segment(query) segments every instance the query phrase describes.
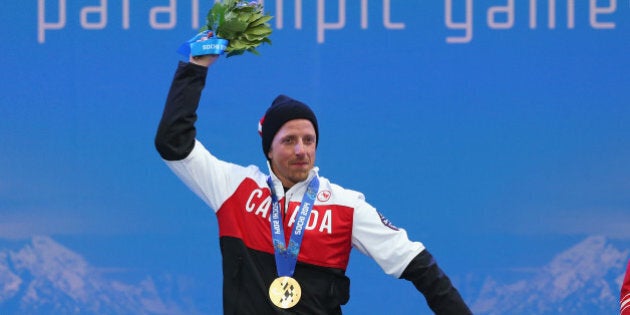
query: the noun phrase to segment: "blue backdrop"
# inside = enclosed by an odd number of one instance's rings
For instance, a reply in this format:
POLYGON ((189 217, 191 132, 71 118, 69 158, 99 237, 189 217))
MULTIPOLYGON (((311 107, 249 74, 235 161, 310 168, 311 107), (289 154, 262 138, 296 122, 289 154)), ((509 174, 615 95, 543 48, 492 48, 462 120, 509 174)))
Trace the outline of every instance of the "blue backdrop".
MULTIPOLYGON (((247 55, 221 59, 213 66, 199 111, 198 138, 221 158, 241 164, 265 166, 256 127, 261 115, 278 93, 288 94, 314 107, 320 122, 319 166, 323 175, 343 186, 364 192, 369 202, 431 250, 477 314, 553 314, 572 309, 574 314, 613 314, 618 308, 619 283, 630 253, 630 91, 630 6, 627 1, 605 0, 491 0, 402 1, 394 0, 265 1, 266 10, 272 15, 273 44, 260 47, 261 56, 247 55)), ((87 289, 93 274, 110 287, 154 291, 153 305, 113 298, 120 310, 161 314, 221 314, 220 256, 215 215, 166 168, 153 148, 153 137, 179 56, 175 49, 201 26, 212 1, 40 0, 4 2, 0 14, 2 47, 0 105, 0 279, 14 279, 0 284, 0 308, 10 313, 40 304, 44 313, 51 309, 45 292, 56 297, 61 314, 75 305, 85 313, 117 313, 114 306, 94 306, 78 297, 97 294, 87 289), (71 281, 34 271, 38 263, 50 267, 49 255, 73 256, 73 263, 54 265, 67 271, 86 270, 71 281), (40 299, 28 299, 29 290, 36 290, 40 299), (53 290, 38 288, 43 281, 53 290)), ((352 280, 351 299, 343 311, 348 314, 429 314, 423 298, 410 283, 389 278, 367 257, 353 253, 348 272, 352 280)))

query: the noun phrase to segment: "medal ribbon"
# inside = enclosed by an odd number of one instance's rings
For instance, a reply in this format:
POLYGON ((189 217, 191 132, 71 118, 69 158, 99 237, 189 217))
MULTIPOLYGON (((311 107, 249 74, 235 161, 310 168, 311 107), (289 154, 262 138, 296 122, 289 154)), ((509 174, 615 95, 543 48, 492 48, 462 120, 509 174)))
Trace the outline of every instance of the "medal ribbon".
POLYGON ((303 236, 319 187, 319 181, 316 175, 310 182, 303 196, 298 215, 291 232, 288 246, 286 246, 281 207, 274 190, 271 178, 269 176, 267 182, 271 190, 272 208, 270 221, 277 271, 279 277, 286 276, 292 277, 293 275, 303 236))

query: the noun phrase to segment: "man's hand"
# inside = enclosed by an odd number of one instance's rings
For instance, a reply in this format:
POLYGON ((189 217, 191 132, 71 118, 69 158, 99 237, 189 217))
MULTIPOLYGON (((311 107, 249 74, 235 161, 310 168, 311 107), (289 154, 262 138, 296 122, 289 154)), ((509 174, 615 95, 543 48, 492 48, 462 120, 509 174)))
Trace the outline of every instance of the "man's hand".
POLYGON ((221 56, 219 55, 203 55, 201 56, 190 56, 189 61, 191 63, 206 67, 208 67, 214 63, 221 56))
MULTIPOLYGON (((189 58, 189 62, 195 64, 206 67, 208 67, 214 63, 220 56, 221 55, 203 55, 199 56, 190 56, 189 58)), ((197 40, 197 42, 202 41, 204 41, 213 36, 213 32, 208 32, 206 35, 197 40)))

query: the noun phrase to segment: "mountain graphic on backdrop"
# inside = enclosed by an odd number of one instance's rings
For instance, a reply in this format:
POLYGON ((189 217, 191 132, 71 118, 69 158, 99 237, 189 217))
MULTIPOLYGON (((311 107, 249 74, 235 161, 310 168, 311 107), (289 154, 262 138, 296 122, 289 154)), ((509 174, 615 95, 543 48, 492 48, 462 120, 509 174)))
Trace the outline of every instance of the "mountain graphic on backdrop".
POLYGON ((494 279, 486 279, 481 288, 479 296, 472 305, 473 313, 490 315, 507 314, 534 314, 541 315, 562 314, 607 315, 619 313, 619 293, 630 251, 617 249, 607 241, 605 237, 597 236, 592 236, 554 257, 550 263, 540 268, 535 268, 530 272, 531 276, 521 280, 506 284, 494 279))
POLYGON ((107 278, 107 274, 89 265, 83 257, 45 236, 33 237, 30 243, 16 251, 0 250, 0 309, 4 315, 19 314, 200 314, 201 312, 180 296, 181 280, 172 278, 156 279, 148 277, 136 284, 129 284, 107 278))
MULTIPOLYGON (((26 245, 16 250, 0 249, 0 309, 3 315, 36 314, 211 314, 210 307, 199 298, 194 297, 193 291, 200 291, 192 279, 184 281, 176 276, 168 275, 157 278, 148 276, 134 284, 112 279, 112 275, 92 266, 79 254, 70 250, 46 236, 35 237, 26 245)), ((477 315, 514 314, 586 314, 593 315, 618 313, 619 288, 630 251, 617 249, 603 237, 593 236, 558 254, 547 265, 532 269, 528 276, 512 282, 488 277, 474 292, 477 298, 470 305, 477 315)))

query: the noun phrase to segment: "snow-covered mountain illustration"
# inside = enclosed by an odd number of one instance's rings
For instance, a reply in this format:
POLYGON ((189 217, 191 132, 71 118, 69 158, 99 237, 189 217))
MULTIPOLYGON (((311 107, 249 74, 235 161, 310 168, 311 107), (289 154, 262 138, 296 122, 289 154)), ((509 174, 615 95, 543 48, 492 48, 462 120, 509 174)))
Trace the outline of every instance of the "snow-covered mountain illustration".
POLYGON ((156 279, 148 277, 136 284, 129 284, 109 279, 96 268, 90 266, 82 256, 68 249, 46 236, 39 236, 32 239, 31 243, 16 251, 0 250, 0 308, 3 314, 196 314, 200 313, 194 307, 180 299, 174 291, 176 290, 175 280, 156 279))
POLYGON ((555 256, 551 262, 533 272, 531 277, 507 284, 491 278, 487 279, 481 289, 479 296, 472 306, 475 314, 540 314, 586 314, 593 315, 618 313, 619 289, 630 250, 619 250, 607 242, 606 238, 599 236, 591 236, 573 247, 555 256))
MULTIPOLYGON (((0 248, 0 310, 2 315, 33 314, 100 314, 220 314, 220 307, 210 307, 205 300, 190 292, 204 291, 197 282, 171 275, 137 277, 143 280, 132 283, 112 279, 111 275, 89 264, 83 256, 63 246, 47 236, 34 237, 27 245, 12 250, 0 248)), ((522 277, 517 281, 508 281, 495 277, 489 277, 471 293, 476 297, 470 305, 476 315, 511 314, 545 315, 550 314, 615 314, 618 310, 619 288, 630 251, 617 249, 604 237, 593 236, 558 254, 546 265, 533 269, 529 277, 522 277)))

